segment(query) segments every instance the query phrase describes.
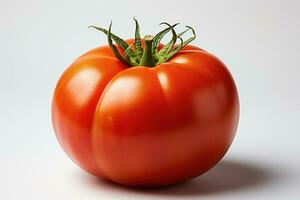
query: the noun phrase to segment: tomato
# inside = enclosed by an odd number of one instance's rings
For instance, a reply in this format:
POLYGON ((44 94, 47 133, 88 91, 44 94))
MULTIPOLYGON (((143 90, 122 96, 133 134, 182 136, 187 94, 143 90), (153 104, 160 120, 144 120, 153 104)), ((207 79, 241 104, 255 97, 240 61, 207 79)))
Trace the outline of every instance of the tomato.
MULTIPOLYGON (((166 61, 152 66, 141 65, 130 67, 116 58, 116 50, 122 50, 120 45, 112 50, 109 46, 103 46, 90 51, 81 56, 72 63, 61 76, 55 89, 52 106, 52 116, 53 126, 58 140, 62 148, 77 165, 93 175, 121 184, 133 186, 156 186, 169 185, 195 177, 205 172, 214 166, 224 155, 232 143, 238 125, 239 111, 239 105, 237 89, 230 73, 224 64, 217 58, 211 54, 195 46, 187 45, 166 61)), ((140 40, 144 48, 143 56, 147 48, 147 40, 140 40)), ((126 40, 127 45, 134 44, 136 40, 126 40)), ((158 51, 164 49, 164 45, 158 43, 158 51)), ((112 39, 110 29, 108 33, 108 39, 112 39)), ((169 31, 174 31, 173 27, 169 27, 169 31)), ((173 43, 172 48, 177 48, 173 43)), ((119 55, 125 55, 124 51, 119 55)))

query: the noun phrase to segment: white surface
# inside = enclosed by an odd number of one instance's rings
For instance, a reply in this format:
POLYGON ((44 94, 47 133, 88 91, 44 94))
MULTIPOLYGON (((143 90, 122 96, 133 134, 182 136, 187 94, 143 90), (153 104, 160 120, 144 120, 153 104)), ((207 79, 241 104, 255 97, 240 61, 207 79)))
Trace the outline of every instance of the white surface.
POLYGON ((141 1, 120 1, 118 7, 116 1, 81 1, 34 1, 0 0, 0 53, 1 57, 0 72, 0 131, 1 135, 0 146, 0 199, 73 199, 227 199, 295 199, 299 198, 300 174, 300 151, 299 142, 300 98, 299 85, 300 63, 299 59, 300 35, 300 1, 174 1, 150 1, 150 9, 141 1), (241 105, 241 116, 239 128, 234 143, 222 162, 207 174, 189 182, 166 188, 143 190, 129 189, 97 179, 83 172, 72 163, 59 147, 53 133, 50 117, 50 106, 53 89, 59 76, 72 60, 87 50, 106 43, 106 38, 102 35, 86 28, 90 23, 108 27, 109 20, 113 20, 113 31, 124 37, 132 37, 134 28, 133 15, 139 19, 143 34, 154 33, 159 30, 158 23, 165 21, 172 23, 178 22, 195 27, 198 37, 193 43, 200 46, 221 58, 229 68, 235 78, 239 90, 241 105))

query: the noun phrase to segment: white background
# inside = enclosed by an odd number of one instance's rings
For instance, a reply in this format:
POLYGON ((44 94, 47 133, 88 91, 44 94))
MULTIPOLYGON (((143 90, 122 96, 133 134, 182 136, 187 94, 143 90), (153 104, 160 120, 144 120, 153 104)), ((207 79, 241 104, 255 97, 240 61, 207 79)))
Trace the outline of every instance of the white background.
POLYGON ((300 149, 299 145, 300 135, 299 121, 300 103, 299 81, 300 71, 300 1, 216 1, 164 1, 160 0, 136 1, 54 1, 30 0, 26 1, 8 0, 0 0, 0 7, 0 143, 0 199, 45 199, 171 199, 298 199, 300 182, 300 149), (241 106, 241 118, 236 138, 230 150, 219 164, 205 175, 185 183, 165 188, 142 190, 126 188, 92 177, 81 170, 71 162, 58 145, 51 125, 50 110, 52 94, 57 80, 66 67, 79 55, 92 48, 106 43, 105 36, 86 27, 92 24, 107 27, 110 20, 113 20, 113 31, 125 38, 132 37, 134 30, 133 15, 139 19, 143 34, 154 34, 161 28, 157 25, 164 20, 173 23, 180 22, 184 25, 191 25, 196 29, 198 38, 192 43, 218 56, 228 66, 234 77, 239 91, 241 106))

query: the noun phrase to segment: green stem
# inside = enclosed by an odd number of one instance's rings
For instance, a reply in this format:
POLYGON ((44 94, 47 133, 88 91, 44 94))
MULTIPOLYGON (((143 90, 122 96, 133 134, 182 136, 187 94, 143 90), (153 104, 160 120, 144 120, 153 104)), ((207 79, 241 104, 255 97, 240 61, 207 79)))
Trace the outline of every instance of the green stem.
POLYGON ((153 36, 149 35, 146 35, 144 38, 145 46, 141 60, 140 65, 143 66, 147 66, 151 67, 155 66, 155 63, 152 52, 152 48, 153 36))
POLYGON ((174 29, 178 24, 171 25, 165 22, 161 23, 168 26, 168 28, 164 29, 154 36, 148 35, 145 36, 144 39, 145 48, 142 48, 142 44, 140 34, 140 30, 139 25, 136 19, 134 19, 136 25, 134 46, 135 50, 132 49, 132 44, 130 45, 125 41, 119 37, 111 33, 111 23, 108 30, 100 27, 93 26, 89 26, 102 32, 107 35, 109 45, 116 58, 123 63, 129 67, 138 66, 142 66, 153 67, 162 63, 166 62, 170 59, 184 47, 196 38, 195 32, 193 28, 188 26, 186 30, 178 34, 176 32, 174 29), (158 48, 162 39, 169 31, 172 31, 172 38, 170 42, 165 45, 158 51, 158 48), (181 37, 184 34, 191 29, 192 34, 193 35, 186 40, 184 42, 181 37), (125 55, 124 56, 120 53, 118 49, 113 43, 113 41, 119 45, 122 49, 125 55), (178 38, 182 42, 178 45, 175 44, 178 38))

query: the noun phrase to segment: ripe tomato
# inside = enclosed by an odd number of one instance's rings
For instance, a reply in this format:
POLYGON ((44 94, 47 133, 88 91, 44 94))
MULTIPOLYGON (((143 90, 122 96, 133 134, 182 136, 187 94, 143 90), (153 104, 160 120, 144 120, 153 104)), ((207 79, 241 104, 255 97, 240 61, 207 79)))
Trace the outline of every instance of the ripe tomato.
POLYGON ((196 47, 183 42, 172 57, 164 58, 179 46, 174 44, 174 40, 179 38, 180 34, 174 36, 174 26, 169 26, 168 31, 172 31, 173 37, 168 47, 160 44, 156 37, 145 36, 145 40, 140 40, 138 23, 135 40, 128 40, 127 45, 133 44, 136 46, 128 57, 130 47, 120 53, 124 41, 117 38, 109 31, 98 28, 108 35, 110 46, 103 46, 87 52, 72 63, 63 74, 59 80, 54 93, 52 108, 52 120, 57 139, 64 150, 74 162, 89 173, 121 184, 133 186, 156 186, 172 184, 195 177, 205 172, 215 165, 225 154, 232 142, 237 128, 239 113, 239 106, 237 90, 233 79, 230 73, 221 61, 209 53, 196 47), (158 54, 155 58, 153 48, 154 42, 158 42, 157 53, 164 51, 168 54, 158 54), (111 43, 112 38, 120 45, 116 47, 111 43), (134 66, 138 62, 143 63, 138 66, 134 66))

